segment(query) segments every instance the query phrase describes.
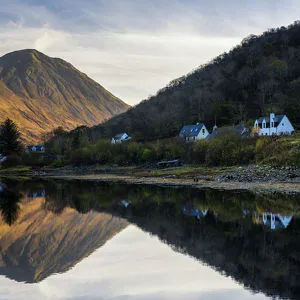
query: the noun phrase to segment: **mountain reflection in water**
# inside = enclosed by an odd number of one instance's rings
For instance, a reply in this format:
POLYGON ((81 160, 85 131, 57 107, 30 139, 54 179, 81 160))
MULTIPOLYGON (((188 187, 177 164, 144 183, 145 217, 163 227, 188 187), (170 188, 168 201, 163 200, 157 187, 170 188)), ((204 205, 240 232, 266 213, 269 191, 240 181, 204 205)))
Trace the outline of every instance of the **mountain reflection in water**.
POLYGON ((197 259, 225 275, 230 276, 255 292, 261 292, 268 296, 298 299, 300 291, 300 243, 299 238, 300 232, 298 215, 300 211, 299 199, 291 197, 289 199, 264 197, 246 193, 220 192, 209 190, 202 191, 182 188, 174 189, 144 186, 136 186, 79 182, 46 181, 34 182, 6 182, 6 188, 0 192, 0 208, 2 219, 0 226, 0 274, 17 281, 38 282, 48 277, 52 274, 65 272, 103 245, 114 236, 118 237, 130 222, 141 229, 157 237, 176 251, 197 259))

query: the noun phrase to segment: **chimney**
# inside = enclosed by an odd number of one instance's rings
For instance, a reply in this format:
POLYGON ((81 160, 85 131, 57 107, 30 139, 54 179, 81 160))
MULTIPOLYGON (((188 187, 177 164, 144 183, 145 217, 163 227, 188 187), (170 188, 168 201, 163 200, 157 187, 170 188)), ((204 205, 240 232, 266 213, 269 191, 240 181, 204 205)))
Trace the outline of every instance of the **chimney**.
POLYGON ((274 113, 270 113, 270 128, 273 127, 274 127, 275 115, 274 113))

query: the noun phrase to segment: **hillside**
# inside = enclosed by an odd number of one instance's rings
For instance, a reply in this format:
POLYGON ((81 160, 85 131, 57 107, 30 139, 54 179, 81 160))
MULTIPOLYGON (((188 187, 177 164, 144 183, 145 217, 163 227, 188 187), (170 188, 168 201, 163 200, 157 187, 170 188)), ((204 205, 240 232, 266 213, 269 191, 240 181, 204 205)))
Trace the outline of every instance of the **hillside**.
POLYGON ((19 214, 15 223, 10 226, 0 217, 0 274, 4 275, 17 281, 34 282, 38 282, 46 278, 52 274, 65 272, 74 266, 80 261, 102 246, 110 239, 124 229, 129 224, 125 220, 112 216, 108 214, 91 211, 85 214, 81 214, 72 208, 66 208, 59 214, 55 214, 45 208, 45 198, 25 199, 20 203, 19 214))
POLYGON ((149 140, 177 136, 182 125, 198 122, 205 122, 211 130, 216 118, 217 125, 234 124, 255 119, 259 116, 271 111, 282 114, 286 113, 297 128, 300 124, 300 22, 296 22, 286 28, 271 29, 259 36, 252 35, 246 38, 237 46, 228 53, 224 53, 217 57, 207 64, 200 67, 189 74, 173 81, 148 99, 124 113, 92 129, 93 138, 110 137, 117 133, 125 131, 139 140, 149 140))
POLYGON ((44 134, 59 126, 63 126, 66 130, 70 130, 80 125, 92 126, 100 123, 110 118, 115 115, 127 110, 129 106, 113 95, 100 85, 78 70, 70 64, 58 58, 51 58, 35 50, 22 50, 3 55, 0 59, 0 122, 8 117, 14 120, 22 131, 24 142, 37 142, 41 140, 44 134))

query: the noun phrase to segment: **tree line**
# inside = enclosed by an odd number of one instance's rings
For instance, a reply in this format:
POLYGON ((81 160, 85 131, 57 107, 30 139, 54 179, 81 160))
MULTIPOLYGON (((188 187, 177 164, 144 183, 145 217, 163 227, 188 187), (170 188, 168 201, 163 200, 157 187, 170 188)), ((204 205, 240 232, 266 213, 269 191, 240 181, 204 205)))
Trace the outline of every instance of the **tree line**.
POLYGON ((158 161, 178 159, 186 163, 208 166, 220 166, 243 165, 255 163, 264 163, 279 166, 285 165, 294 166, 300 166, 300 143, 297 136, 275 136, 265 137, 252 136, 242 137, 233 130, 225 130, 216 137, 211 139, 205 139, 192 143, 185 143, 180 137, 143 142, 139 142, 134 139, 128 142, 113 145, 109 139, 101 139, 91 144, 88 134, 90 130, 86 127, 77 128, 74 135, 70 135, 61 128, 55 129, 52 133, 53 138, 46 143, 46 154, 26 152, 20 140, 20 133, 15 123, 9 118, 0 125, 0 153, 7 158, 0 166, 7 167, 18 165, 26 165, 36 167, 40 167, 48 165, 58 167, 68 165, 78 166, 101 165, 113 165, 124 166, 143 165, 147 167, 155 167, 158 161))

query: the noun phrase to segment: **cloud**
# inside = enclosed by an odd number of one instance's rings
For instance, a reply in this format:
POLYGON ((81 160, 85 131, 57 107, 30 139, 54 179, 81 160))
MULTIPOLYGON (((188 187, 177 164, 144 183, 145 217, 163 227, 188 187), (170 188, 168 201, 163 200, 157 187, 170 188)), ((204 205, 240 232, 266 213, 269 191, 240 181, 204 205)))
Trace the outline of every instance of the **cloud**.
POLYGON ((36 39, 34 48, 40 51, 47 51, 50 47, 55 47, 60 44, 63 44, 66 40, 72 38, 69 34, 62 32, 55 31, 46 29, 42 31, 41 36, 36 39))
POLYGON ((190 256, 175 252, 168 245, 163 243, 156 237, 146 233, 132 224, 88 257, 80 262, 72 269, 62 274, 54 274, 37 284, 29 284, 19 283, 0 276, 0 300, 2 295, 6 299, 17 299, 21 298, 32 299, 142 299, 206 299, 215 300, 219 299, 264 300, 268 298, 261 293, 254 295, 240 284, 190 256))
POLYGON ((36 48, 48 55, 65 59, 100 83, 114 94, 129 103, 134 104, 154 93, 170 81, 188 72, 217 55, 229 50, 250 34, 259 34, 271 27, 287 25, 297 19, 300 13, 300 3, 295 0, 254 0, 250 1, 232 0, 225 1, 221 0, 150 0, 146 1, 126 0, 89 0, 85 1, 73 0, 48 1, 38 0, 0 0, 0 55, 22 48, 36 48))

